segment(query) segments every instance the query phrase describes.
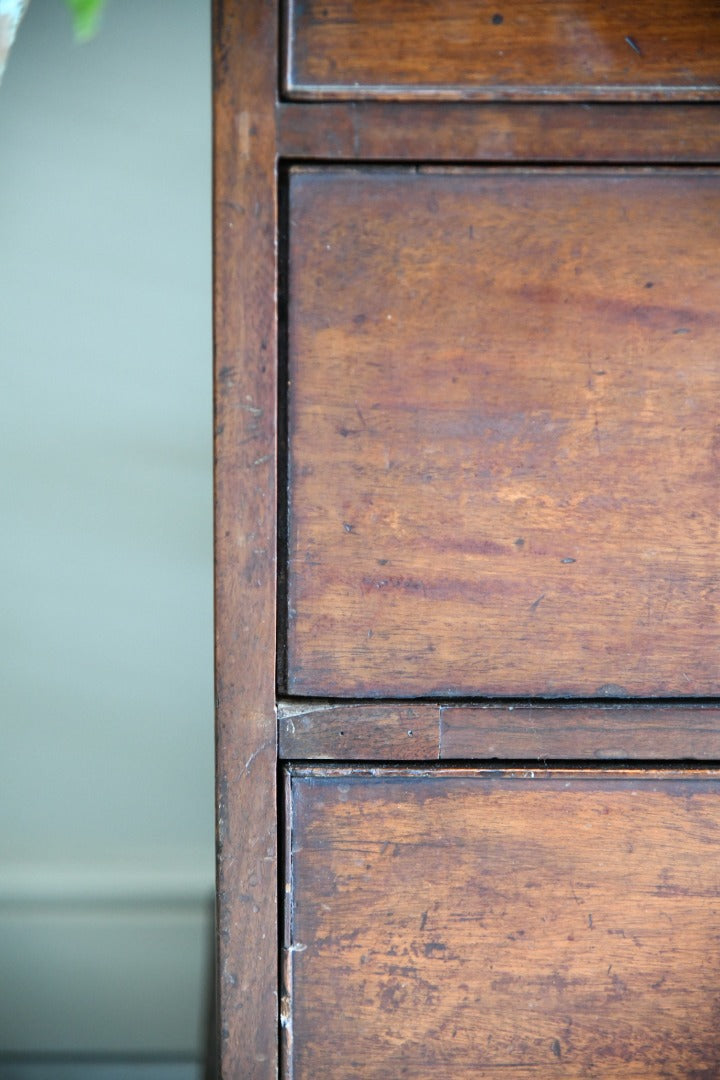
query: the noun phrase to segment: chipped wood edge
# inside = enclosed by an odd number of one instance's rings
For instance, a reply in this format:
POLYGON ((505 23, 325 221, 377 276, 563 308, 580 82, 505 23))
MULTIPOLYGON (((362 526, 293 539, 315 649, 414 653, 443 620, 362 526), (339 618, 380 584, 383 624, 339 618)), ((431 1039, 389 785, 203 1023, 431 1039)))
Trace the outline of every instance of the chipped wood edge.
POLYGON ((434 761, 440 758, 440 705, 405 702, 350 702, 315 701, 307 703, 278 702, 279 757, 286 760, 308 758, 323 760, 423 760, 434 761))

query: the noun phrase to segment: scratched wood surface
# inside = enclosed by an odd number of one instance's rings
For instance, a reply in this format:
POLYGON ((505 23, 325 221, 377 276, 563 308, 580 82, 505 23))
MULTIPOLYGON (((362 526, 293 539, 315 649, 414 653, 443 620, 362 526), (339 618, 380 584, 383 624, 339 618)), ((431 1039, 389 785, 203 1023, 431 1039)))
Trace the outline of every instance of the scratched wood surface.
POLYGON ((216 0, 213 19, 215 97, 214 154, 216 553, 216 667, 219 1004, 221 1076, 266 1080, 277 1075, 277 860, 275 680, 275 542, 276 341, 274 237, 276 230, 274 91, 277 68, 274 52, 277 14, 274 2, 229 4, 216 0))
POLYGON ((286 88, 291 97, 412 97, 545 99, 549 97, 586 100, 636 98, 646 99, 719 97, 720 15, 715 0, 607 0, 603 4, 592 0, 514 0, 511 4, 474 0, 288 0, 286 88))
POLYGON ((716 705, 653 703, 629 705, 603 703, 544 706, 540 703, 525 702, 512 705, 440 705, 440 759, 484 759, 493 758, 541 760, 587 760, 666 761, 675 760, 720 761, 720 708, 716 705))
POLYGON ((710 696, 720 685, 718 474, 720 178, 715 170, 327 169, 294 171, 290 178, 289 311, 289 497, 287 688, 291 694, 326 696, 710 696))
POLYGON ((302 771, 290 779, 292 847, 288 883, 292 901, 285 932, 287 1075, 293 1078, 458 1078, 470 1076, 645 1078, 714 1077, 720 1060, 720 779, 717 773, 555 772, 507 776, 463 770, 407 774, 302 771))
POLYGON ((278 754, 283 759, 419 761, 438 759, 440 742, 440 708, 429 704, 385 703, 380 704, 323 702, 319 703, 282 702, 278 703, 278 754))
POLYGON ((392 761, 446 760, 629 761, 720 761, 720 706, 706 703, 547 703, 526 701, 449 704, 386 702, 324 702, 295 700, 278 702, 279 756, 287 760, 392 761))

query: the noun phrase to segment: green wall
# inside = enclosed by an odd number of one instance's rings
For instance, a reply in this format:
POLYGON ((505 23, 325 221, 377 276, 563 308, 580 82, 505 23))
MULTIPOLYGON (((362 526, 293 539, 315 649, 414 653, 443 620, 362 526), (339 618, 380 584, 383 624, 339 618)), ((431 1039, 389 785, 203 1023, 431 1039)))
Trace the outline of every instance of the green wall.
POLYGON ((210 82, 209 4, 197 0, 109 0, 98 38, 78 47, 62 0, 33 0, 13 48, 0 92, 0 557, 0 1051, 196 1053, 201 1040, 213 880, 211 543, 210 82))

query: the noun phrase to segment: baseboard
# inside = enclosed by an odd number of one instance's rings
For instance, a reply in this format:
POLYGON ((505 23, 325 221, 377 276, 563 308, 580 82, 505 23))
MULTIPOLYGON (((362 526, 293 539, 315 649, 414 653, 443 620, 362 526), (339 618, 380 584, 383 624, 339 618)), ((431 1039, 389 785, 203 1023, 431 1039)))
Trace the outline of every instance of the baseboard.
POLYGON ((124 1059, 110 1061, 94 1059, 72 1059, 49 1057, 34 1060, 22 1059, 11 1060, 0 1057, 0 1080, 204 1080, 204 1065, 196 1061, 163 1060, 143 1061, 124 1059))
POLYGON ((4 990, 0 995, 0 1054, 20 1056, 29 1054, 159 1056, 200 1060, 204 1056, 211 974, 213 902, 206 875, 171 867, 123 872, 115 866, 104 871, 89 867, 53 873, 51 869, 25 868, 4 875, 0 895, 0 968, 4 990))

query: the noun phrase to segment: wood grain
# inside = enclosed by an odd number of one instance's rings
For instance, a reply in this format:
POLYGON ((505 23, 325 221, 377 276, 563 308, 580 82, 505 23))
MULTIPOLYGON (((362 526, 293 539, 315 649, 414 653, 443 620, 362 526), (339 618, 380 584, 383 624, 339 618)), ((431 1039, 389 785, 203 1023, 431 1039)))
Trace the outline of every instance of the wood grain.
POLYGON ((290 96, 308 98, 357 97, 406 98, 417 96, 488 99, 673 99, 719 98, 720 16, 714 0, 637 0, 631 5, 621 0, 554 0, 540 4, 532 0, 516 0, 510 5, 479 0, 289 0, 286 90, 290 96))
POLYGON ((327 169, 293 171, 290 182, 288 693, 326 697, 508 696, 575 697, 713 696, 720 683, 718 448, 720 266, 717 259, 720 183, 715 170, 327 169))
POLYGON ((543 162, 716 162, 720 161, 720 106, 709 104, 680 105, 539 103, 523 108, 516 104, 406 103, 370 102, 280 103, 277 109, 278 142, 281 154, 289 159, 358 161, 543 162))
POLYGON ((441 706, 440 758, 445 759, 522 759, 546 761, 559 760, 623 760, 668 761, 673 760, 720 761, 720 707, 710 705, 679 705, 656 703, 625 705, 620 704, 564 705, 543 706, 539 703, 520 702, 513 705, 483 705, 441 706))
POLYGON ((214 157, 216 551, 216 638, 219 996, 222 1077, 269 1078, 277 1074, 277 904, 276 735, 274 701, 276 518, 276 275, 275 252, 276 214, 274 105, 277 68, 274 50, 277 15, 274 2, 217 3, 213 23, 215 96, 214 157))
POLYGON ((394 703, 383 704, 322 702, 304 703, 298 701, 278 703, 279 757, 284 759, 351 760, 371 761, 376 760, 402 761, 437 760, 439 756, 440 736, 440 711, 437 705, 394 703))
POLYGON ((718 759, 720 709, 700 698, 718 693, 718 240, 719 174, 710 168, 619 168, 720 162, 719 12, 713 3, 516 3, 510 10, 468 0, 330 0, 288 4, 286 89, 300 101, 279 101, 277 0, 214 0, 214 144, 219 996, 222 1077, 276 1078, 280 1029, 287 1078, 422 1076, 715 1077, 720 1055, 718 773, 599 769, 597 759, 718 759), (289 311, 288 384, 279 390, 288 411, 288 594, 280 619, 284 701, 275 686, 278 276, 289 311), (376 761, 376 768, 293 767, 284 773, 285 948, 278 958, 277 702, 281 754, 288 759, 376 761), (592 770, 495 772, 436 764, 475 757, 594 760, 592 770), (322 166, 293 169, 282 192, 275 171, 295 159, 322 166), (533 163, 595 163, 599 168, 528 168, 533 163), (477 163, 476 169, 426 168, 422 163, 477 163), (695 699, 621 703, 622 696, 695 699))
POLYGON ((635 702, 549 703, 526 701, 443 704, 307 701, 279 702, 279 757, 288 760, 395 761, 477 760, 578 761, 720 761, 720 706, 704 703, 635 702))
POLYGON ((465 770, 408 773, 305 770, 292 777, 292 853, 288 885, 291 895, 285 950, 289 976, 290 1074, 294 1079, 412 1077, 445 1080, 469 1076, 647 1078, 716 1077, 720 1052, 720 859, 720 778, 717 773, 571 772, 496 774, 465 770))

